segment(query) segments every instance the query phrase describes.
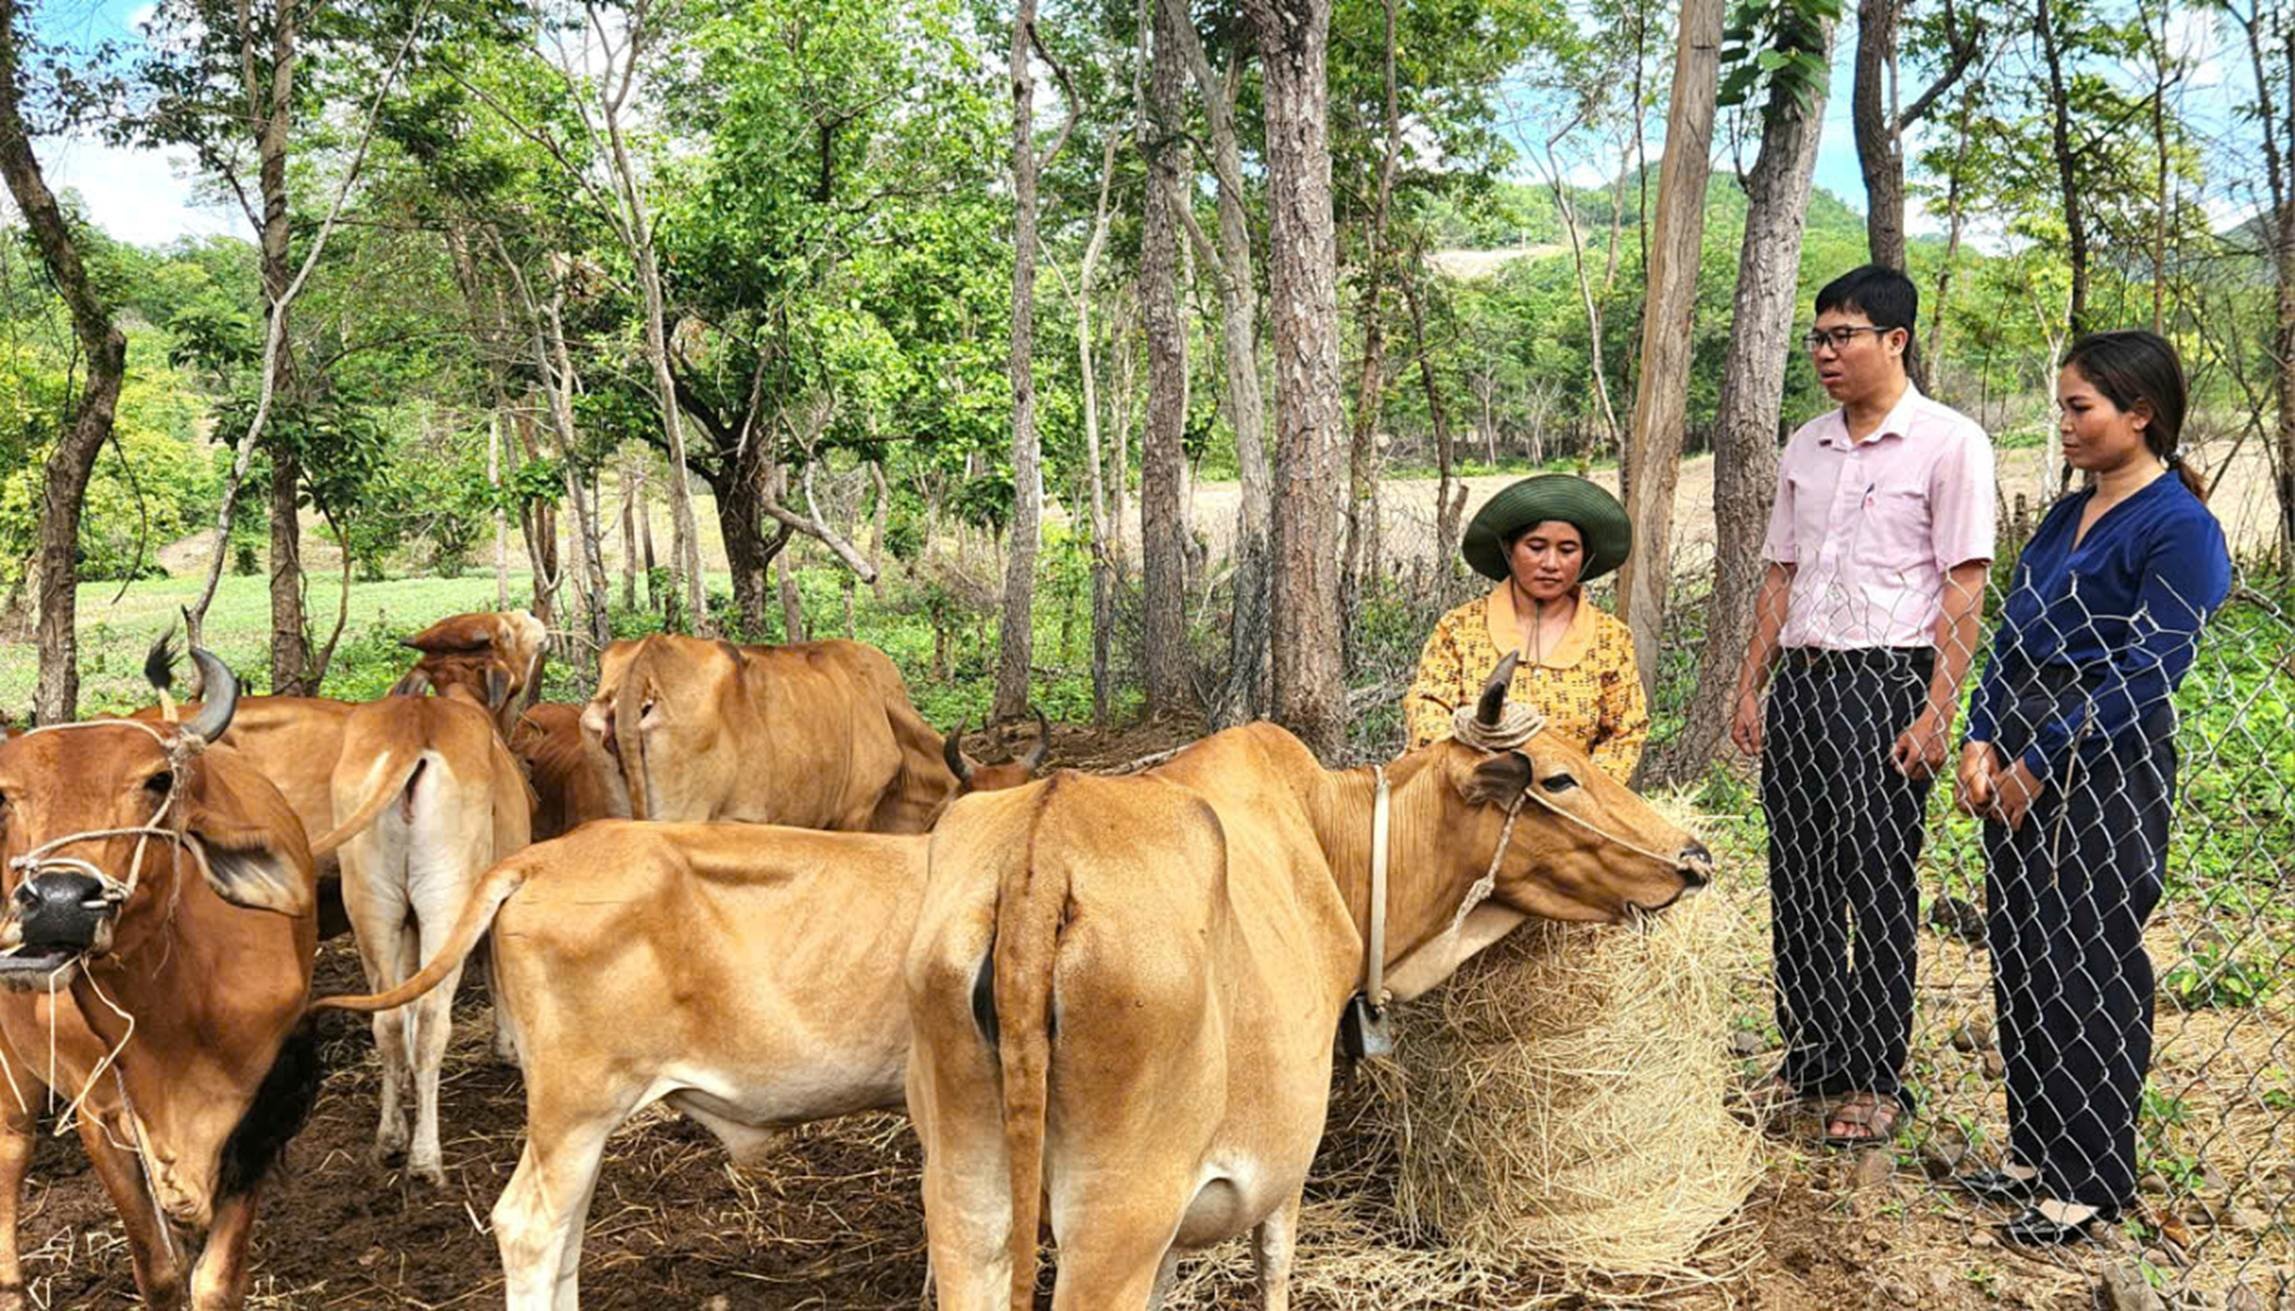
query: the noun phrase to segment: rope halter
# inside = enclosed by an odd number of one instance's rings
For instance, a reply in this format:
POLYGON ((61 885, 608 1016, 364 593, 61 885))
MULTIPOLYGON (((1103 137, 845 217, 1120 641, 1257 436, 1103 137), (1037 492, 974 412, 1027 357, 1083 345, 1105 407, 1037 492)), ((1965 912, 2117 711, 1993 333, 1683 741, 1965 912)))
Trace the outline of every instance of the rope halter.
POLYGON ((96 881, 107 904, 118 905, 129 899, 139 885, 144 853, 154 837, 190 852, 204 875, 208 864, 203 848, 194 835, 165 825, 181 791, 185 767, 207 744, 198 734, 179 727, 172 737, 149 723, 124 719, 69 722, 39 726, 22 735, 100 728, 130 728, 147 733, 162 749, 171 772, 168 791, 148 823, 77 831, 52 838, 9 860, 8 869, 28 881, 50 873, 77 873, 96 881), (86 858, 56 854, 62 849, 88 842, 131 836, 138 838, 125 881, 86 858))

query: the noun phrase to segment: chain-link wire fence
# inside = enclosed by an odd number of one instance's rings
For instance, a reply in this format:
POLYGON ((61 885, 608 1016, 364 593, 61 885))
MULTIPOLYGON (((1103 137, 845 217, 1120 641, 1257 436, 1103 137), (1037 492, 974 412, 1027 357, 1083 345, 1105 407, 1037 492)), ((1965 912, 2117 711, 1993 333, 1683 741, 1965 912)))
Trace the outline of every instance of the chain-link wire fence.
MULTIPOLYGON (((1832 1188, 1821 1143, 1830 1129, 1877 1139, 1843 1148, 1841 1175, 1884 1180, 1890 1203, 1859 1211, 1865 1226, 1898 1226, 1896 1250, 1963 1273, 1973 1246, 2054 1274, 2061 1293, 2105 1278, 2146 1284, 2171 1307, 2295 1307, 2295 856, 2295 586, 2262 570, 2242 570, 2190 642, 2179 635, 2208 600, 2153 579, 2132 604, 2098 602, 2105 537, 2045 578, 2019 575, 2027 517, 2009 512, 1985 591, 1979 644, 1958 695, 1946 756, 1932 783, 1906 779, 1890 755, 1921 709, 1936 657, 1902 635, 1933 628, 1940 577, 1875 576, 1887 553, 1856 544, 1798 578, 1800 606, 1882 648, 1818 655, 1807 631, 1775 667, 1760 766, 1727 746, 1692 798, 1750 867, 1724 875, 1754 887, 1742 922, 1769 968, 1739 981, 1735 1035, 1748 1115, 1763 1126, 1790 1187, 1832 1188), (2016 830, 1957 810, 1955 781, 1972 694, 1996 659, 1991 705, 1978 719, 1997 743, 2000 774, 2030 750, 2045 785, 2016 830), (2003 1227, 2042 1196, 2096 1208, 2082 1243, 2059 1247, 2017 1245, 2003 1227), (1967 1177, 2010 1167, 2037 1169, 2033 1184, 1995 1179, 1991 1196, 1971 1192, 1967 1177), (2081 663, 2084 673, 2016 658, 2036 648, 2081 663), (1887 1096, 1903 1109, 1896 1124, 1859 1093, 1887 1096)), ((1351 620, 1352 755, 1382 759, 1401 747, 1400 698, 1434 620, 1491 585, 1459 568, 1426 507, 1386 507, 1386 557, 1351 620)), ((1679 554, 1653 709, 1661 743, 1696 690, 1711 552, 1695 541, 1679 554)), ((2176 546, 2181 570, 2212 546, 2196 538, 2176 546)))

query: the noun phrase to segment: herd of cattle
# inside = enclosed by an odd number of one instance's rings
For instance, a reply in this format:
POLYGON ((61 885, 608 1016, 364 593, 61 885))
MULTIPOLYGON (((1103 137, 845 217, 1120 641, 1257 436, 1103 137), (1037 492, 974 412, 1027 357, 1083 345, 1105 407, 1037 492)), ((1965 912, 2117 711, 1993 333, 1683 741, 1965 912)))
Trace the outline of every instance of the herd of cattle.
POLYGON ((1283 729, 1260 723, 1214 735, 1135 776, 1037 775, 1048 740, 1011 765, 977 765, 923 721, 885 654, 852 641, 749 647, 663 635, 611 646, 587 705, 533 704, 547 636, 531 615, 456 615, 406 640, 420 658, 390 696, 371 703, 239 695, 231 670, 195 648, 202 699, 177 706, 164 639, 146 666, 160 703, 131 717, 42 726, 0 743, 0 1073, 0 1311, 27 1305, 16 1223, 40 1105, 61 1101, 120 1215, 139 1288, 150 1307, 239 1308, 262 1181, 319 1094, 315 1010, 371 1011, 382 1068, 377 1147, 429 1181, 443 1179, 438 1100, 452 994, 470 954, 487 942, 498 1050, 521 1068, 528 1106, 524 1153, 492 1216, 510 1308, 575 1308, 585 1216, 609 1133, 657 1100, 709 1127, 739 1159, 779 1127, 869 1109, 907 1107, 924 1147, 923 1207, 939 1307, 1033 1307, 1040 1225, 1058 1247, 1057 1308, 1157 1307, 1180 1252, 1252 1233, 1266 1307, 1283 1308, 1301 1191, 1324 1121, 1336 1032, 1376 1029, 1385 1002, 1426 990, 1529 915, 1611 922, 1665 907, 1709 876, 1706 851, 1506 700, 1510 659, 1449 738, 1381 767, 1331 772, 1283 729), (311 999, 316 944, 338 903, 356 940, 371 994, 311 999))

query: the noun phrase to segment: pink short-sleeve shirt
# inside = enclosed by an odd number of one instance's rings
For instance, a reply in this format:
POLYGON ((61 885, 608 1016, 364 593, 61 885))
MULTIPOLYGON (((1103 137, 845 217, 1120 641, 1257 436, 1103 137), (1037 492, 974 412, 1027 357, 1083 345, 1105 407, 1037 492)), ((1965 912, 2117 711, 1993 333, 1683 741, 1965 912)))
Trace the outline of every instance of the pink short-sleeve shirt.
POLYGON ((1764 547, 1765 558, 1794 568, 1782 645, 1831 649, 1933 646, 1946 571, 1965 562, 1992 559, 1995 547, 1995 479, 1992 443, 1978 423, 1909 387, 1876 431, 1853 443, 1839 408, 1812 420, 1793 433, 1781 457, 1777 492, 1764 547))

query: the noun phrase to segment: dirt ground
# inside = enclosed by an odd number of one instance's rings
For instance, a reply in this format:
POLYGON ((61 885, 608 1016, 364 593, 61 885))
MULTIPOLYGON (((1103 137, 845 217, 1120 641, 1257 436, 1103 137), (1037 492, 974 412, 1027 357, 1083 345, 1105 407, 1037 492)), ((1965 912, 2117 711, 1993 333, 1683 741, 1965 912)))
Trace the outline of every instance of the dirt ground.
MULTIPOLYGON (((762 1163, 736 1169, 708 1132, 657 1107, 635 1118, 612 1140, 587 1232, 583 1268, 584 1303, 591 1308, 702 1309, 917 1308, 928 1306, 916 1141, 902 1116, 869 1116, 789 1132, 762 1163)), ((1768 1120, 1766 1174, 1736 1219, 1709 1240, 1695 1277, 1591 1286, 1535 1270, 1495 1273, 1476 1297, 1410 1306, 1511 1307, 1647 1306, 1785 1311, 2090 1307, 2096 1263, 2130 1259, 2132 1247, 2041 1259, 2002 1249, 1989 1232, 2004 1214, 1957 1199, 1938 1186, 1946 1155, 1915 1137, 1887 1153, 1844 1155, 1809 1146, 1814 1124, 1789 1115, 1768 1120)), ((330 1073, 316 1111, 266 1195, 255 1247, 256 1306, 282 1308, 437 1308, 499 1305, 502 1281, 486 1216, 517 1162, 524 1109, 517 1072, 490 1062, 483 989, 466 983, 442 1097, 448 1186, 434 1191, 371 1158, 379 1070, 364 1019, 331 1014, 322 1033, 330 1073)), ((135 1295, 119 1227, 75 1140, 46 1140, 38 1153, 21 1229, 33 1302, 50 1309, 130 1305, 135 1295)), ((1152 724, 1109 737, 1067 725, 1056 729, 1054 763, 1106 770, 1138 765, 1197 734, 1194 724, 1152 724)), ((2255 1297, 2232 1308, 2295 1307, 2295 1265, 2282 1244, 2271 1261, 2208 1247, 2213 1294, 2174 1305, 2217 1308, 2234 1278, 2255 1297)), ((1314 1202, 1340 1201, 1329 1179, 1363 1148, 1347 1138, 1361 1084, 1338 1094, 1300 1255, 1301 1264, 1348 1259, 1316 1242, 1314 1202)), ((1940 998, 1924 972, 1924 1026, 1953 1023, 1959 1005, 1980 998, 1981 963, 1937 951, 1940 998)), ((1216 1265, 1202 1308, 1257 1307, 1247 1263, 1233 1245, 1207 1258, 1216 1265)), ((322 947, 319 992, 359 991, 355 956, 346 937, 322 947)), ((1302 1311, 1353 1311, 1397 1302, 1307 1297, 1302 1311)), ((1740 1049, 1748 1082, 1767 1068, 1767 1053, 1740 1049)), ((994 741, 977 735, 969 746, 984 759, 1003 754, 994 741)), ((2283 1161, 2285 1125, 2265 1131, 2283 1161)), ((2285 1065, 2275 1046, 2256 1059, 2285 1065)))

